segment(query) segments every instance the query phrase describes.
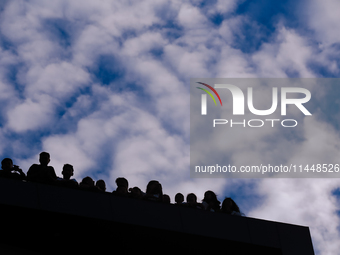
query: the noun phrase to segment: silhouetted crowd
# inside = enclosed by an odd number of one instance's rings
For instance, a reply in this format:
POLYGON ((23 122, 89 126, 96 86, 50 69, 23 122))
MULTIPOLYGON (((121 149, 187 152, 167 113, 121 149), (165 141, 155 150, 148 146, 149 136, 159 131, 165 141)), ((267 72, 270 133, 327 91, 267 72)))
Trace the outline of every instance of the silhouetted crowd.
MULTIPOLYGON (((53 167, 48 165, 50 161, 50 154, 46 152, 41 152, 39 156, 39 164, 33 164, 27 172, 27 176, 18 166, 13 164, 13 161, 9 158, 3 159, 1 163, 0 177, 15 179, 19 180, 43 183, 96 192, 103 192, 107 193, 105 181, 101 180, 94 181, 91 177, 87 176, 79 183, 73 178, 74 172, 73 166, 69 164, 64 164, 62 172, 62 178, 57 176, 53 167)), ((218 200, 216 195, 213 191, 209 190, 205 192, 202 202, 197 202, 197 196, 193 193, 187 194, 185 203, 184 199, 184 195, 180 193, 175 194, 175 205, 214 212, 220 212, 232 215, 245 216, 240 210, 238 206, 233 199, 229 197, 224 199, 222 203, 218 200)), ((137 199, 152 201, 162 203, 171 204, 171 200, 169 195, 163 193, 162 185, 157 180, 151 180, 147 185, 145 193, 138 187, 129 188, 128 180, 123 177, 118 177, 116 181, 117 188, 111 193, 115 195, 137 199)))

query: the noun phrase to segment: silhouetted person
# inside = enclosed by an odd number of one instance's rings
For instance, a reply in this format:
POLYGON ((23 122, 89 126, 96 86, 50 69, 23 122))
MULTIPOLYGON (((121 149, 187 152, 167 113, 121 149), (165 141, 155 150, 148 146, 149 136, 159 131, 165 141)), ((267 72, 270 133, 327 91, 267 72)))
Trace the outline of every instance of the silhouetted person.
POLYGON ((130 197, 140 199, 143 197, 143 194, 141 190, 139 189, 141 188, 135 187, 129 189, 130 195, 130 197))
POLYGON ((179 193, 178 192, 175 196, 175 204, 178 205, 182 205, 184 201, 184 197, 183 194, 179 193))
POLYGON ((72 165, 68 164, 64 164, 62 172, 63 178, 57 178, 58 181, 57 184, 62 186, 71 187, 78 187, 78 182, 73 177, 71 180, 71 178, 74 174, 74 170, 72 165))
POLYGON ((191 208, 199 209, 203 209, 203 207, 201 203, 197 203, 197 196, 193 193, 189 193, 186 198, 186 202, 188 203, 184 204, 184 205, 191 208))
POLYGON ((216 194, 212 191, 209 190, 205 192, 204 197, 202 204, 205 210, 216 212, 218 212, 220 209, 220 201, 217 200, 217 198, 216 194))
POLYGON ((148 184, 146 189, 146 193, 143 198, 147 200, 153 201, 160 202, 163 200, 163 193, 161 184, 157 181, 155 180, 151 180, 148 184))
POLYGON ((171 204, 171 200, 169 195, 165 194, 163 194, 162 201, 163 203, 167 204, 171 204))
POLYGON ((95 182, 94 181, 91 177, 87 176, 88 177, 83 178, 81 182, 79 184, 79 188, 84 189, 82 190, 93 191, 99 192, 99 189, 95 186, 95 182))
POLYGON ((98 180, 95 185, 100 191, 105 192, 106 190, 106 185, 105 181, 101 179, 102 180, 98 180))
POLYGON ((48 165, 50 161, 50 154, 46 152, 41 152, 39 156, 39 160, 40 164, 33 164, 29 169, 27 173, 27 179, 31 181, 41 182, 46 183, 53 184, 57 180, 57 176, 53 167, 48 165))
POLYGON ((17 165, 13 165, 13 163, 12 159, 8 158, 4 158, 1 163, 1 166, 2 170, 0 170, 0 177, 10 178, 19 180, 23 180, 26 179, 26 176, 24 172, 17 165))
POLYGON ((128 188, 128 182, 126 178, 122 177, 118 177, 115 182, 116 182, 117 186, 116 190, 112 192, 113 194, 123 196, 127 196, 129 195, 128 188))
POLYGON ((226 197, 222 203, 221 210, 222 213, 225 213, 231 215, 244 216, 244 214, 240 212, 240 210, 238 206, 234 201, 234 200, 229 197, 227 199, 226 197))

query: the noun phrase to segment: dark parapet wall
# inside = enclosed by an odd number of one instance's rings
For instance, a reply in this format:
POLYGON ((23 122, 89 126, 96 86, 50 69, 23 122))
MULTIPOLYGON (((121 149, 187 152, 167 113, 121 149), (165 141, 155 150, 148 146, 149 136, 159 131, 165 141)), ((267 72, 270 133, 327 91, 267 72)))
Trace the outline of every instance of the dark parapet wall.
POLYGON ((153 202, 115 196, 110 193, 98 193, 49 185, 6 179, 0 179, 0 207, 2 220, 0 254, 49 254, 94 253, 103 252, 107 253, 132 254, 139 252, 147 252, 151 254, 162 254, 166 252, 182 254, 231 254, 310 255, 314 254, 308 227, 299 226, 244 217, 228 215, 204 211, 173 205, 161 204, 153 202))

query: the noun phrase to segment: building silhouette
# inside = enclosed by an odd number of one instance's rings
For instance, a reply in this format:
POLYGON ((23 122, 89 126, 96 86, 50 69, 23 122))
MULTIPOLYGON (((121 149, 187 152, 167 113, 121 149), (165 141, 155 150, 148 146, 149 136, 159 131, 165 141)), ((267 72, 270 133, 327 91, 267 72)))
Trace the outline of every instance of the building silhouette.
POLYGON ((101 193, 31 182, 0 178, 0 209, 2 221, 0 235, 0 254, 97 254, 101 253, 110 254, 135 254, 139 253, 158 254, 168 253, 185 254, 210 254, 247 255, 251 254, 272 255, 310 255, 314 254, 310 233, 308 227, 211 212, 180 206, 159 203, 118 196, 108 193, 101 193))

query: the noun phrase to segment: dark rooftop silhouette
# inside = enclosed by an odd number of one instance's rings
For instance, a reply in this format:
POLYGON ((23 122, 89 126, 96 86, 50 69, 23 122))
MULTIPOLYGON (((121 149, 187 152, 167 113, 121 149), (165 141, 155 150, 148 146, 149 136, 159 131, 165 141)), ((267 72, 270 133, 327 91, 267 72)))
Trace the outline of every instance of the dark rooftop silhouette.
POLYGON ((5 178, 0 178, 0 206, 2 221, 2 228, 0 236, 0 254, 71 254, 109 252, 115 253, 132 254, 146 252, 150 254, 166 252, 184 254, 221 254, 302 255, 310 255, 314 254, 309 228, 301 226, 218 213, 168 204, 116 195, 106 192, 96 192, 46 184, 5 178))

